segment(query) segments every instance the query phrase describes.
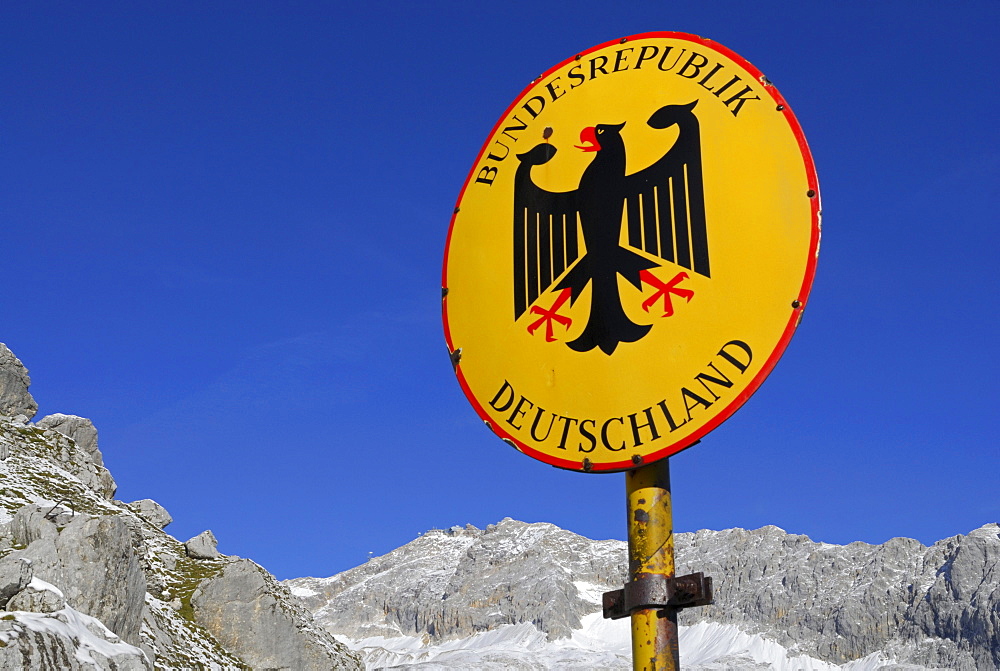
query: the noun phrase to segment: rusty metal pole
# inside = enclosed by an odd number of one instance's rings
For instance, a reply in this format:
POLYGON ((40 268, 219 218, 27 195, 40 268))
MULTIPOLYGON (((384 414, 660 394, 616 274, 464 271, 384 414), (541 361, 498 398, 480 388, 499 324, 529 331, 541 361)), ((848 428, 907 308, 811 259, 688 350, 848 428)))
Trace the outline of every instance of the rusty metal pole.
MULTIPOLYGON (((668 458, 626 472, 628 523, 629 583, 641 582, 649 576, 661 576, 673 578, 675 574, 671 495, 668 458)), ((636 671, 675 671, 680 668, 676 608, 653 607, 634 610, 631 615, 633 666, 636 671)))

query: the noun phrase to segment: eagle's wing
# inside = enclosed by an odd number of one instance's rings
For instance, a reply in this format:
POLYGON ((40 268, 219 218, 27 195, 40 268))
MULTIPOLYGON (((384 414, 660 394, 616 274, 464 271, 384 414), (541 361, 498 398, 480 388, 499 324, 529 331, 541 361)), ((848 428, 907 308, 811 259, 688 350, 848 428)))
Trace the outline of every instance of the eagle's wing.
POLYGON ((538 297, 548 289, 579 256, 578 233, 578 208, 576 202, 576 191, 562 192, 551 192, 537 186, 531 179, 531 167, 548 162, 556 153, 556 148, 548 144, 539 144, 529 151, 517 156, 520 162, 516 172, 514 188, 513 239, 514 312, 516 321, 538 297))
MULTIPOLYGON (((708 277, 710 273, 702 175, 700 139, 696 120, 694 120, 694 137, 684 137, 685 130, 693 127, 685 123, 677 141, 665 155, 647 168, 626 177, 626 209, 628 245, 708 277)), ((662 108, 652 115, 648 123, 653 128, 665 128, 676 123, 667 116, 691 115, 692 105, 674 105, 662 108)))

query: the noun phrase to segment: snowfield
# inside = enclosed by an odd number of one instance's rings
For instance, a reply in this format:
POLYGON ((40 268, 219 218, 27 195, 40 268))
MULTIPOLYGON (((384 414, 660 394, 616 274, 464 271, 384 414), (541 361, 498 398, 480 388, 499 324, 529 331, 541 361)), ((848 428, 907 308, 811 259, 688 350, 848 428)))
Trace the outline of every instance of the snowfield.
MULTIPOLYGON (((428 671, 439 669, 539 670, 556 669, 632 669, 629 620, 605 620, 599 612, 583 617, 582 627, 569 638, 548 641, 546 635, 530 624, 507 625, 469 637, 433 645, 425 644, 420 638, 408 636, 390 638, 374 637, 358 640, 338 636, 340 641, 361 654, 368 670, 413 668, 428 671)), ((679 639, 682 667, 691 671, 733 669, 767 669, 775 671, 873 671, 895 662, 879 653, 840 666, 803 655, 794 655, 778 643, 758 635, 745 633, 736 626, 705 622, 681 628, 679 639)))

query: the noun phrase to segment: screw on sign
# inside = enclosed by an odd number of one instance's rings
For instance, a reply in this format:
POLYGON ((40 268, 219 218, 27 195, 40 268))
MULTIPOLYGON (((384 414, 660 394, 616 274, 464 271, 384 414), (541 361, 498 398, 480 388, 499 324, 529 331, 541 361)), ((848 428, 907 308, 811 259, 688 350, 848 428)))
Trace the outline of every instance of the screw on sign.
POLYGON ((815 169, 800 127, 787 102, 753 65, 720 44, 682 33, 656 32, 606 42, 556 65, 534 81, 504 111, 475 160, 455 207, 446 245, 442 287, 445 336, 460 385, 476 412, 501 439, 527 455, 557 467, 589 473, 627 472, 629 500, 630 586, 617 599, 612 617, 631 615, 636 668, 676 668, 676 609, 711 602, 711 578, 674 578, 668 458, 695 443, 733 414, 758 389, 785 349, 807 304, 820 244, 820 201, 815 169))

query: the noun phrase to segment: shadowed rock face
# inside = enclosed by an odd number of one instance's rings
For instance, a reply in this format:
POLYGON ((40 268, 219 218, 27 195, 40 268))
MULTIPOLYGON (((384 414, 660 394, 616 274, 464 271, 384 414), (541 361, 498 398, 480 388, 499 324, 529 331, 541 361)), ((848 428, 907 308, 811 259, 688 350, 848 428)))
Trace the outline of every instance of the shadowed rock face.
POLYGON ((38 407, 28 390, 30 383, 30 378, 27 370, 22 363, 5 344, 0 343, 0 415, 11 417, 23 415, 29 420, 36 414, 38 407))
MULTIPOLYGON (((675 534, 678 573, 701 571, 715 579, 716 604, 681 612, 681 625, 705 621, 737 625, 746 632, 762 634, 799 653, 839 664, 881 651, 903 663, 969 670, 1000 667, 1000 527, 991 523, 966 535, 942 540, 928 548, 913 539, 896 538, 877 546, 858 542, 843 546, 812 542, 807 536, 788 534, 776 527, 675 534)), ((527 524, 507 519, 484 530, 468 527, 427 533, 387 555, 330 578, 303 578, 286 581, 329 630, 352 637, 415 635, 439 640, 464 637, 499 625, 531 622, 554 639, 577 627, 581 616, 599 611, 600 592, 620 588, 625 579, 626 547, 621 541, 592 541, 547 524, 527 524)))
POLYGON ((0 609, 5 608, 11 599, 20 592, 27 588, 33 576, 31 565, 29 561, 22 559, 13 559, 5 556, 0 562, 0 609))
POLYGON ((716 577, 716 605, 684 613, 688 618, 735 624, 831 662, 843 663, 880 650, 887 651, 901 661, 929 666, 946 666, 961 669, 1000 668, 1000 637, 995 614, 1000 605, 1000 528, 991 523, 966 535, 945 539, 928 548, 913 539, 894 538, 878 546, 857 542, 843 546, 815 543, 805 536, 788 534, 774 526, 751 531, 738 529, 677 535, 677 552, 682 569, 702 571, 716 577))
POLYGON ((202 582, 191 598, 196 621, 210 631, 222 645, 255 669, 294 669, 323 671, 356 668, 355 661, 334 653, 339 644, 319 626, 314 626, 314 637, 304 642, 300 632, 311 620, 306 611, 287 599, 287 590, 261 567, 246 559, 240 559, 225 566, 219 574, 202 582))

